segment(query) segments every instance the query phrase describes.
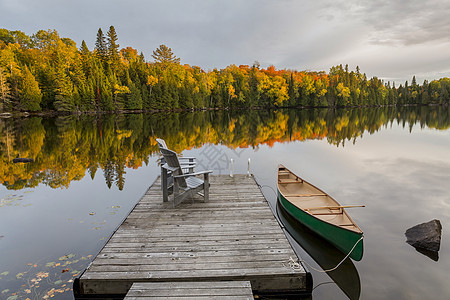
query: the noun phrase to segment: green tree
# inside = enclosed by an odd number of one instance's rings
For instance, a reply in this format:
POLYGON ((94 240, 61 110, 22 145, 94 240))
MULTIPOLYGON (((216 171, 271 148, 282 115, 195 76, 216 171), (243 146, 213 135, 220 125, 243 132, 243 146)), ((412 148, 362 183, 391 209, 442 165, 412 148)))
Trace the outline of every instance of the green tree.
POLYGON ((92 72, 92 62, 91 53, 88 48, 84 40, 83 40, 80 48, 81 60, 82 68, 85 75, 86 76, 90 76, 92 72))
POLYGON ((107 46, 106 42, 105 37, 101 29, 102 28, 99 28, 97 33, 97 37, 96 41, 95 46, 96 53, 98 58, 104 62, 108 61, 107 60, 107 46))
POLYGON ((289 101, 289 105, 292 106, 294 106, 296 102, 297 99, 296 94, 296 90, 294 86, 293 72, 292 74, 291 72, 290 76, 288 88, 289 101))
POLYGON ((42 94, 37 82, 34 76, 30 71, 26 65, 23 72, 23 76, 20 82, 19 90, 20 94, 20 101, 24 109, 32 111, 36 111, 40 110, 40 103, 42 98, 42 94))
POLYGON ((172 49, 163 44, 162 44, 154 51, 153 52, 152 56, 155 60, 155 61, 163 64, 170 63, 174 63, 179 64, 180 62, 180 58, 178 58, 173 54, 172 49))
POLYGON ((5 105, 8 105, 11 101, 11 90, 9 84, 6 79, 6 73, 2 67, 0 67, 0 111, 2 111, 5 109, 5 105))
POLYGON ((110 26, 110 27, 107 33, 107 52, 111 66, 113 72, 116 72, 120 61, 119 56, 119 45, 117 42, 118 38, 114 26, 110 26))

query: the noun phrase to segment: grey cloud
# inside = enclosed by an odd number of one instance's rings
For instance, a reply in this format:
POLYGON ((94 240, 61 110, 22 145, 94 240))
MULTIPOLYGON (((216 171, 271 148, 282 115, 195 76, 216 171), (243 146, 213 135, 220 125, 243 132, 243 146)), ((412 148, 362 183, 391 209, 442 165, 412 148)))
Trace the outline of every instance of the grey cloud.
POLYGON ((348 16, 356 19, 360 19, 368 28, 372 28, 369 33, 369 40, 375 44, 386 44, 415 45, 441 41, 450 42, 450 17, 450 2, 446 1, 433 0, 429 1, 411 0, 405 1, 401 0, 389 1, 373 1, 365 0, 353 2, 355 3, 347 8, 348 16))

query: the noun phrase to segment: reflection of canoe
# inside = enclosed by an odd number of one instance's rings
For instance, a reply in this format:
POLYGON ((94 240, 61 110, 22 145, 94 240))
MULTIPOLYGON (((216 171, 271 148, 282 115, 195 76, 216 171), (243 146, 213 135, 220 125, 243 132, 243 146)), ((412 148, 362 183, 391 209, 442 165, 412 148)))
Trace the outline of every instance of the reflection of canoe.
MULTIPOLYGON (((315 234, 292 217, 281 207, 280 202, 277 205, 277 216, 287 231, 292 237, 310 256, 321 268, 325 270, 333 268, 341 262, 345 255, 339 250, 325 240, 315 234)), ((360 279, 358 272, 350 258, 347 258, 337 269, 327 272, 329 276, 346 295, 352 300, 359 299, 361 290, 360 279)))
POLYGON ((342 206, 330 196, 321 190, 300 178, 283 166, 279 164, 278 171, 278 178, 277 182, 278 198, 283 208, 291 215, 301 223, 327 240, 339 249, 346 254, 352 251, 350 257, 357 261, 361 260, 363 253, 362 231, 350 217, 347 213, 344 208, 349 206, 342 206))

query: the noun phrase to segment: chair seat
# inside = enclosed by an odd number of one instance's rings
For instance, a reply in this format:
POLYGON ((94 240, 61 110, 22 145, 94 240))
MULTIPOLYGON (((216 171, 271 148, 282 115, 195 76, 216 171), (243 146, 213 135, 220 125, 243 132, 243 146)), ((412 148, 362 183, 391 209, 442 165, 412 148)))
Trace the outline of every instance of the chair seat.
POLYGON ((186 180, 187 187, 190 189, 194 189, 202 185, 204 182, 203 180, 194 176, 190 176, 192 177, 187 177, 186 180))

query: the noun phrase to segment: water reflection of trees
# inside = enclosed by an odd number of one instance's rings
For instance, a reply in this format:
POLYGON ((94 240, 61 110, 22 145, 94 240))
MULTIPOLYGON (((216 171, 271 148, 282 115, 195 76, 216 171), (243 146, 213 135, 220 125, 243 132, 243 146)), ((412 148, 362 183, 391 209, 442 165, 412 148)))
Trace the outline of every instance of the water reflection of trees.
POLYGON ((268 111, 264 110, 236 111, 210 111, 189 113, 155 114, 94 115, 86 116, 62 116, 54 118, 45 118, 37 117, 17 119, 0 119, 0 182, 9 189, 19 189, 36 186, 43 183, 53 188, 67 188, 72 180, 81 180, 87 173, 94 179, 98 170, 102 170, 106 183, 110 187, 114 184, 120 189, 124 187, 126 168, 137 168, 148 163, 150 156, 158 154, 155 138, 161 137, 177 152, 207 144, 222 144, 231 148, 244 147, 257 147, 262 144, 271 146, 277 142, 302 141, 313 139, 326 139, 331 144, 339 146, 349 142, 354 143, 366 133, 371 134, 396 122, 410 131, 415 126, 444 130, 450 128, 450 109, 446 107, 419 107, 405 108, 387 107, 383 108, 330 110, 325 109, 268 111), (12 159, 18 157, 34 158, 34 163, 24 164, 13 164, 12 159))

